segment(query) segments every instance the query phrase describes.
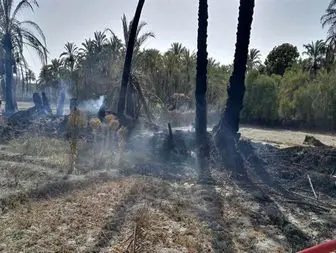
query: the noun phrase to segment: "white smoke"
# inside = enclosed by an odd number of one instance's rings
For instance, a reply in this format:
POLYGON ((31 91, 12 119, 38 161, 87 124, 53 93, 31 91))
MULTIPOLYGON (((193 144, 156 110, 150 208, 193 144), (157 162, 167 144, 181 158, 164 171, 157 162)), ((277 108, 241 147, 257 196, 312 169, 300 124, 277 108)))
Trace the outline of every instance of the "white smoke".
POLYGON ((105 97, 106 96, 100 96, 99 99, 95 100, 90 100, 84 101, 80 103, 80 108, 88 112, 93 114, 97 114, 100 108, 103 104, 105 97))

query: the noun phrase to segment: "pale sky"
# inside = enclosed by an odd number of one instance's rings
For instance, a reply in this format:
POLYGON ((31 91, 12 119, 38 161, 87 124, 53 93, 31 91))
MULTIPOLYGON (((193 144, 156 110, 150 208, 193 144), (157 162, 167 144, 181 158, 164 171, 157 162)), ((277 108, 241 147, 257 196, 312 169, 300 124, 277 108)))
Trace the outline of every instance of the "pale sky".
MULTIPOLYGON (((121 17, 124 12, 129 19, 134 15, 138 0, 39 0, 40 6, 34 14, 24 13, 23 19, 32 19, 40 25, 46 36, 50 59, 58 57, 63 50, 64 45, 67 41, 76 43, 79 47, 84 39, 92 37, 95 31, 111 28, 122 39, 121 17)), ((320 18, 331 0, 256 0, 255 12, 251 38, 251 47, 259 49, 264 58, 273 47, 282 43, 287 42, 294 44, 302 51, 302 45, 318 39, 325 39, 327 31, 321 29, 320 18)), ((185 46, 193 50, 196 49, 198 4, 198 0, 146 0, 142 14, 142 20, 149 23, 145 30, 155 32, 156 39, 151 39, 145 44, 145 48, 156 48, 162 51, 168 49, 173 42, 180 42, 185 46)), ((231 63, 233 59, 239 0, 209 0, 209 13, 208 48, 209 56, 213 57, 222 63, 227 64, 231 63)), ((39 59, 30 49, 26 54, 28 62, 35 73, 39 73, 41 65, 39 59)))

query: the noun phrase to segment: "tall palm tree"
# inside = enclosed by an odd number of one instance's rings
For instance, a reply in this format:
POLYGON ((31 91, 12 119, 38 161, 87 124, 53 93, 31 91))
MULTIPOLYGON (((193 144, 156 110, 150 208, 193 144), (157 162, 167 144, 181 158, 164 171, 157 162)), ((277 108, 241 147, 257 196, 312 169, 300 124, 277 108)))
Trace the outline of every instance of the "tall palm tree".
POLYGON ((327 42, 331 42, 329 41, 331 40, 335 41, 336 33, 336 0, 331 0, 331 1, 325 12, 325 13, 321 18, 322 27, 324 28, 327 26, 329 27, 328 31, 328 35, 327 42))
POLYGON ((326 45, 324 41, 322 40, 316 40, 318 41, 313 41, 309 44, 302 45, 305 49, 306 50, 302 53, 308 56, 308 59, 310 63, 310 67, 315 75, 316 75, 318 69, 320 68, 324 61, 326 50, 326 45))
MULTIPOLYGON (((204 158, 209 156, 209 147, 207 139, 207 103, 206 99, 207 85, 207 66, 208 62, 207 55, 208 57, 207 48, 207 38, 208 16, 208 5, 207 0, 199 0, 198 28, 197 57, 197 63, 196 86, 195 96, 196 102, 196 118, 195 120, 196 124, 195 128, 196 132, 196 138, 199 150, 198 154, 199 158, 200 163, 204 158)), ((203 163, 200 164, 201 169, 203 169, 203 163)))
POLYGON ((22 59, 23 57, 23 47, 28 46, 34 49, 40 57, 43 63, 45 63, 47 51, 46 46, 46 39, 40 27, 35 22, 28 20, 24 21, 20 21, 19 16, 23 10, 27 9, 34 10, 34 7, 38 7, 38 2, 35 0, 21 0, 16 6, 13 0, 0 0, 0 37, 2 41, 2 46, 4 51, 5 61, 6 105, 5 110, 10 113, 15 111, 16 106, 14 97, 12 83, 13 85, 13 68, 15 65, 14 55, 18 53, 22 59))
POLYGON ((138 34, 138 26, 141 14, 141 12, 145 2, 145 0, 138 0, 138 4, 133 21, 131 27, 130 32, 128 37, 126 54, 125 59, 123 72, 121 86, 119 94, 118 108, 118 112, 119 116, 124 114, 126 98, 127 88, 130 78, 132 65, 132 61, 134 49, 136 43, 136 39, 138 34))
POLYGON ((240 165, 242 165, 241 161, 236 150, 236 142, 239 137, 238 130, 239 132, 239 127, 240 113, 242 109, 245 90, 245 77, 246 71, 251 28, 253 19, 255 0, 240 0, 239 14, 238 21, 237 37, 233 67, 233 71, 229 83, 228 90, 227 88, 228 97, 225 110, 218 125, 214 129, 215 134, 214 135, 216 146, 222 152, 226 153, 225 158, 227 158, 226 162, 229 162, 229 166, 232 166, 237 169, 242 169, 240 165))
POLYGON ((260 61, 261 54, 259 50, 254 48, 251 48, 248 55, 247 64, 247 70, 251 70, 257 67, 261 64, 261 59, 260 61))
MULTIPOLYGON (((150 38, 155 38, 155 34, 152 32, 146 32, 142 34, 141 33, 143 29, 148 24, 145 22, 140 22, 138 25, 136 32, 136 39, 134 51, 138 51, 143 44, 150 38)), ((125 13, 122 18, 122 25, 124 37, 124 42, 126 46, 128 42, 131 31, 132 24, 133 20, 132 19, 129 23, 126 16, 125 13)))

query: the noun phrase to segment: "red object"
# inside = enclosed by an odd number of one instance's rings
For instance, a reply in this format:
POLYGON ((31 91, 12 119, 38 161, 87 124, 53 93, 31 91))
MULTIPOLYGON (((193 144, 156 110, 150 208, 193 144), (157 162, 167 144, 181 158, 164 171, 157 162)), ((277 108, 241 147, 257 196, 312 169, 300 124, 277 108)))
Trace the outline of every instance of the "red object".
POLYGON ((313 247, 297 252, 299 253, 330 253, 334 251, 336 251, 336 240, 333 240, 325 242, 313 247))

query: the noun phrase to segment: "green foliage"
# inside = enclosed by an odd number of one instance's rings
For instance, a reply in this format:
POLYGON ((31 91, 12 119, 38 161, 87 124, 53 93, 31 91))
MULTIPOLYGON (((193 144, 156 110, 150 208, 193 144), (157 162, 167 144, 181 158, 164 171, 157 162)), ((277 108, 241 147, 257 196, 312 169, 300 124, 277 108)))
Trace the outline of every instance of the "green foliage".
POLYGON ((291 67, 294 63, 296 63, 300 55, 299 54, 297 47, 292 45, 288 43, 285 43, 281 45, 274 48, 273 49, 269 54, 265 62, 266 67, 268 74, 275 74, 282 75, 285 73, 286 69, 291 67))
POLYGON ((247 122, 266 123, 275 121, 278 117, 277 110, 277 100, 278 90, 279 84, 277 79, 266 75, 260 74, 259 75, 257 71, 253 71, 248 74, 246 81, 246 91, 244 103, 244 107, 242 113, 242 119, 247 122))
POLYGON ((309 77, 309 73, 303 71, 299 69, 294 68, 287 71, 284 75, 281 80, 279 92, 279 114, 280 118, 285 120, 296 119, 296 110, 294 98, 296 93, 300 88, 304 87, 304 88, 308 85, 309 77))

